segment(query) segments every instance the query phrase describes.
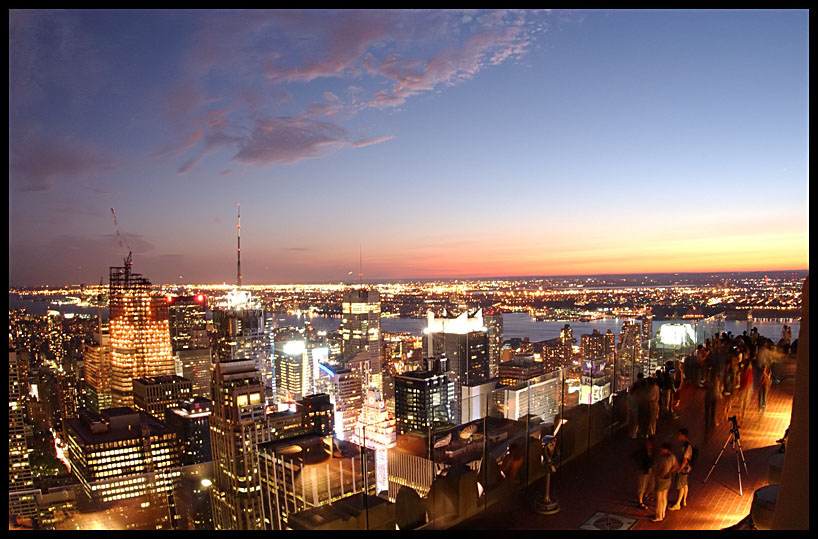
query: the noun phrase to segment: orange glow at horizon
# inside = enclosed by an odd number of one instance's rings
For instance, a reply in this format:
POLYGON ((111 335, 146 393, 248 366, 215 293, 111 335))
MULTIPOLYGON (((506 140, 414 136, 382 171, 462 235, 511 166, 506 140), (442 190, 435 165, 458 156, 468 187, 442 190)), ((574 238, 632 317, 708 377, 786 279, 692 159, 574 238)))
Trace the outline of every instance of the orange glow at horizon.
POLYGON ((644 245, 628 245, 624 238, 616 244, 593 242, 586 248, 576 248, 536 246, 509 246, 476 250, 470 245, 442 250, 432 248, 404 256, 402 260, 391 260, 387 257, 370 262, 370 275, 379 274, 385 277, 462 277, 532 275, 562 275, 755 271, 809 270, 809 253, 805 235, 793 234, 767 234, 730 236, 654 241, 644 245))

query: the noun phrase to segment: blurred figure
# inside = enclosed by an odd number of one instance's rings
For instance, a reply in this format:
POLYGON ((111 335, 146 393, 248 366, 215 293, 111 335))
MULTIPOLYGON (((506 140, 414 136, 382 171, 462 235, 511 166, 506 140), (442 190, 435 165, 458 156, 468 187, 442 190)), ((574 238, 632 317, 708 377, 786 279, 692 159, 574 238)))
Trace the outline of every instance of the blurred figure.
POLYGON ((668 510, 674 511, 686 506, 688 491, 688 477, 692 470, 692 466, 695 460, 694 455, 696 453, 694 445, 689 441, 687 428, 680 428, 676 439, 681 443, 681 457, 679 460, 679 468, 677 476, 676 487, 678 491, 678 497, 676 503, 668 508, 668 510))
POLYGON ((637 465, 637 506, 641 509, 647 509, 647 505, 644 503, 646 494, 653 485, 651 485, 651 470, 653 466, 654 457, 656 456, 656 442, 655 437, 649 435, 645 440, 641 447, 634 455, 637 465))
POLYGON ((657 369, 656 373, 656 377, 660 392, 660 413, 666 417, 670 414, 670 400, 672 389, 672 383, 670 371, 672 363, 668 360, 664 370, 657 369))
POLYGON ((671 453, 672 446, 668 442, 662 445, 661 450, 655 459, 652 469, 652 473, 655 482, 656 502, 656 513, 652 520, 654 522, 660 522, 664 520, 666 514, 668 493, 673 475, 679 470, 677 458, 671 453))
POLYGON ((763 413, 765 411, 767 403, 767 396, 771 386, 771 369, 769 365, 764 365, 762 368, 758 388, 758 409, 759 413, 763 413))
POLYGON ((706 353, 703 345, 699 344, 697 347, 694 358, 694 376, 693 378, 699 387, 703 387, 705 383, 705 372, 704 374, 706 353))
POLYGON ((637 378, 630 388, 628 396, 628 430, 630 438, 636 439, 639 427, 639 392, 644 384, 643 375, 641 372, 637 374, 637 378))
POLYGON ((739 387, 737 401, 738 399, 739 413, 739 421, 743 423, 746 410, 752 396, 753 390, 753 370, 749 360, 744 362, 739 373, 739 387))
POLYGON ((649 420, 648 429, 648 435, 653 436, 656 432, 656 426, 659 414, 659 407, 660 393, 659 382, 654 378, 649 378, 648 399, 649 420))
POLYGON ((720 378, 713 373, 707 383, 705 390, 704 408, 705 422, 705 432, 708 436, 716 427, 716 411, 719 401, 722 397, 722 390, 720 378))

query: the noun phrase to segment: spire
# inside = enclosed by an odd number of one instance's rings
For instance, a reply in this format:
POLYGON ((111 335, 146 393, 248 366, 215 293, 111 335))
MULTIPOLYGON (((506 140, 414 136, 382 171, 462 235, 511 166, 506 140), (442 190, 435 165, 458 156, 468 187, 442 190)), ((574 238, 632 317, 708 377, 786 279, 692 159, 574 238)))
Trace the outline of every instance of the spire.
POLYGON ((363 288, 363 282, 362 261, 362 246, 363 245, 359 244, 359 272, 360 286, 362 290, 363 288))
POLYGON ((237 205, 237 287, 241 288, 241 272, 240 249, 240 202, 237 205))

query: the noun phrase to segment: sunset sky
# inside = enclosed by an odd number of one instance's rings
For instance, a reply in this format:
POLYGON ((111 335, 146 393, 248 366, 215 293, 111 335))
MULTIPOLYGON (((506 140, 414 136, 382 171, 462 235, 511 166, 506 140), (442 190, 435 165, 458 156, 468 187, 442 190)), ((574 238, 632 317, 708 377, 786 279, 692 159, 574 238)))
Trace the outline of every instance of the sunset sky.
POLYGON ((549 12, 423 11, 10 11, 9 15, 9 286, 95 282, 122 261, 109 208, 115 208, 123 237, 133 251, 134 269, 157 283, 231 282, 235 279, 236 205, 241 202, 243 282, 339 282, 356 273, 362 249, 365 279, 808 269, 809 32, 807 11, 553 11, 549 12))

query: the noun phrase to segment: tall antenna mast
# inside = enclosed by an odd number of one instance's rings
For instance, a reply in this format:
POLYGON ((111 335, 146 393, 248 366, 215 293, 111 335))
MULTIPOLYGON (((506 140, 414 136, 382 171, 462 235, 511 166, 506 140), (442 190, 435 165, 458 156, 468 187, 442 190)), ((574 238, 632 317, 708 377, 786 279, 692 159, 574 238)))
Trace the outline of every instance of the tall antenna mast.
POLYGON ((241 285, 241 272, 240 249, 240 202, 237 205, 237 267, 237 285, 240 289, 241 285))
POLYGON ((362 262, 362 246, 363 245, 359 244, 359 276, 361 289, 363 289, 363 281, 362 262))

